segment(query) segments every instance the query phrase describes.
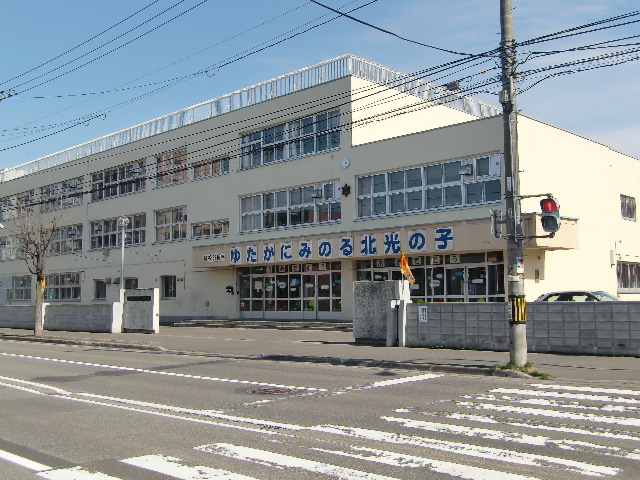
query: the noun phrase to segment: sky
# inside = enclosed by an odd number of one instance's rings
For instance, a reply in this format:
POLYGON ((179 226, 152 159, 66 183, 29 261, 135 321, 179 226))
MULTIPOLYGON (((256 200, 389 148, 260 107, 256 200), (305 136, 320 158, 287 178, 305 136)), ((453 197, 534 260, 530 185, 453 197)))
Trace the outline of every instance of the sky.
MULTIPOLYGON (((117 131, 260 82, 348 53, 409 74, 427 71, 425 79, 441 85, 459 79, 464 92, 491 104, 499 105, 498 96, 499 60, 492 56, 476 59, 462 67, 433 68, 498 48, 500 41, 500 0, 459 0, 452 2, 429 0, 325 0, 320 2, 388 32, 365 25, 306 0, 57 0, 30 0, 26 2, 5 2, 0 20, 0 41, 3 46, 0 76, 0 144, 0 169, 16 166, 117 131)), ((640 69, 640 14, 637 0, 513 0, 514 37, 518 43, 590 24, 597 25, 569 32, 572 36, 518 46, 518 108, 520 113, 607 145, 617 151, 640 158, 640 95, 636 92, 640 69), (574 67, 554 68, 562 63, 629 50, 633 53, 616 56, 620 64, 605 60, 582 63, 583 72, 574 67), (594 44, 607 48, 565 51, 594 44), (633 12, 638 14, 615 21, 600 22, 633 12)))

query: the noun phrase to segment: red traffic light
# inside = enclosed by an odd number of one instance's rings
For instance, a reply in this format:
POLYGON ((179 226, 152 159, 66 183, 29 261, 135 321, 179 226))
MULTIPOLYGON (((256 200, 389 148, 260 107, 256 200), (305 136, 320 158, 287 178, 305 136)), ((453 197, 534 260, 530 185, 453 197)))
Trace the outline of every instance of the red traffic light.
POLYGON ((541 208, 543 213, 554 213, 558 212, 558 206, 556 200, 547 198, 540 201, 541 208))
POLYGON ((559 215, 559 204, 554 197, 541 199, 540 203, 542 214, 541 221, 543 230, 550 233, 552 237, 558 229, 559 230, 561 223, 559 215))

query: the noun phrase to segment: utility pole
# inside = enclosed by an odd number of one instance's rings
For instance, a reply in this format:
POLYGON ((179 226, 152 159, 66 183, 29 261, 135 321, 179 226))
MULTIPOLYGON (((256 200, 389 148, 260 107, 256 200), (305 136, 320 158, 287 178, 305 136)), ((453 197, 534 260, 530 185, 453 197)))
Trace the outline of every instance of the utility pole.
POLYGON ((521 367, 527 363, 526 317, 526 303, 524 293, 524 267, 519 189, 519 175, 515 73, 516 60, 512 18, 512 0, 500 0, 501 33, 502 89, 499 95, 503 109, 505 192, 507 252, 506 264, 507 270, 507 296, 512 308, 509 321, 510 343, 510 364, 521 367))

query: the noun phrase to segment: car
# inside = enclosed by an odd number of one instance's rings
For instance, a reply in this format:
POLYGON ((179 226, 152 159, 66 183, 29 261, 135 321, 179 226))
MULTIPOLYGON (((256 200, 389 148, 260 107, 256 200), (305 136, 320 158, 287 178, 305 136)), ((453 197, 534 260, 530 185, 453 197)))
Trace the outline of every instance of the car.
POLYGON ((616 297, 606 292, 602 291, 593 291, 573 290, 571 291, 560 291, 547 293, 540 296, 535 300, 536 302, 545 301, 572 301, 576 302, 593 301, 621 301, 616 297))

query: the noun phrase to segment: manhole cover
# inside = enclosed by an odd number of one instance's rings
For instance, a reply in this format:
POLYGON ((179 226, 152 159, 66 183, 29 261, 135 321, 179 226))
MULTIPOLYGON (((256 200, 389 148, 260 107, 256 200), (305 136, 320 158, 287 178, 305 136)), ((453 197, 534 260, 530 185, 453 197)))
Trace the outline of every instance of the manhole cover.
POLYGON ((256 394, 266 394, 273 395, 284 394, 295 393, 296 391, 295 389, 279 387, 265 387, 261 388, 249 390, 249 393, 256 394))

